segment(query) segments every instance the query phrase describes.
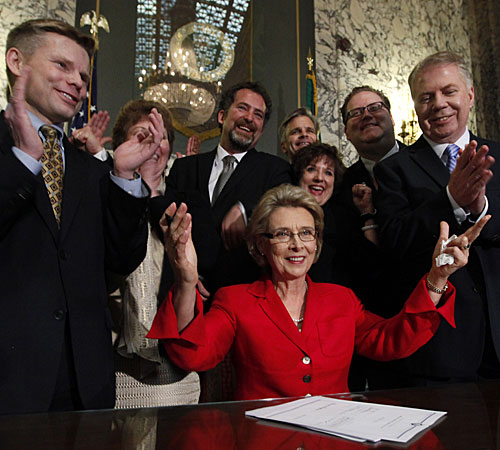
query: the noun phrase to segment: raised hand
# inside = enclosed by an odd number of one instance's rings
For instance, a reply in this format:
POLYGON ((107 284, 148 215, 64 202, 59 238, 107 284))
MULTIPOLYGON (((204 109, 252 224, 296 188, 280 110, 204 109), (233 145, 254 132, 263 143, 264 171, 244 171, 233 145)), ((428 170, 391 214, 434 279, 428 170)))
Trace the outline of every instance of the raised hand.
POLYGON ((353 202, 354 204, 361 214, 374 213, 374 208, 372 196, 372 189, 365 184, 355 184, 352 188, 353 202))
POLYGON ((108 111, 98 111, 92 115, 88 124, 92 130, 94 134, 99 141, 101 148, 108 142, 109 142, 113 139, 110 137, 104 137, 104 134, 110 121, 110 117, 108 111))
POLYGON ((191 230, 192 226, 191 215, 187 213, 187 206, 182 202, 178 209, 173 202, 165 211, 164 215, 160 221, 160 225, 163 231, 165 248, 171 266, 175 275, 175 284, 173 296, 173 305, 176 312, 178 329, 180 331, 190 323, 194 316, 196 296, 196 287, 199 282, 197 268, 197 257, 191 237, 191 230))
MULTIPOLYGON (((470 247, 480 234, 482 230, 491 217, 490 215, 487 215, 471 227, 464 233, 449 242, 443 252, 453 257, 453 263, 449 264, 445 264, 438 267, 436 263, 436 259, 441 252, 441 243, 449 239, 449 225, 445 222, 440 222, 440 235, 433 253, 433 258, 432 267, 427 277, 428 280, 432 285, 441 289, 445 286, 449 276, 466 265, 468 261, 469 251, 470 247)), ((436 298, 435 305, 439 300, 440 296, 436 298)))
POLYGON ((170 147, 167 139, 162 139, 160 145, 152 157, 144 162, 139 169, 139 171, 144 181, 151 189, 151 198, 162 194, 159 190, 164 172, 170 155, 170 147))
POLYGON ((199 154, 201 142, 198 136, 194 135, 188 139, 188 141, 186 149, 186 156, 189 156, 199 154))
POLYGON ((88 125, 80 129, 73 131, 70 140, 76 147, 93 155, 99 153, 103 148, 93 130, 89 125, 88 125))
POLYGON ((191 236, 192 222, 191 216, 187 211, 187 206, 182 202, 178 209, 176 204, 172 203, 165 211, 165 213, 160 221, 160 226, 163 232, 165 249, 175 276, 176 285, 185 285, 194 286, 198 283, 197 260, 197 256, 191 236))
POLYGON ((131 139, 124 142, 114 151, 114 172, 116 176, 126 179, 133 179, 134 174, 145 161, 152 157, 159 147, 164 137, 164 127, 162 117, 154 107, 148 116, 149 122, 148 130, 150 134, 139 133, 131 139))
POLYGON ((221 226, 222 239, 224 247, 228 250, 239 247, 244 241, 246 227, 243 214, 238 204, 235 204, 226 214, 223 219, 221 226))
POLYGON ((454 200, 463 208, 474 215, 479 215, 485 207, 485 193, 486 185, 493 176, 491 168, 495 161, 493 157, 488 155, 489 149, 484 145, 477 149, 478 145, 476 141, 471 141, 465 148, 457 160, 456 168, 450 175, 448 187, 450 193, 454 200))
POLYGON ((14 145, 33 158, 39 161, 43 153, 43 145, 37 131, 33 126, 27 113, 28 107, 26 100, 26 86, 32 70, 30 66, 25 65, 21 73, 17 78, 9 101, 10 105, 5 114, 5 118, 14 142, 14 145))

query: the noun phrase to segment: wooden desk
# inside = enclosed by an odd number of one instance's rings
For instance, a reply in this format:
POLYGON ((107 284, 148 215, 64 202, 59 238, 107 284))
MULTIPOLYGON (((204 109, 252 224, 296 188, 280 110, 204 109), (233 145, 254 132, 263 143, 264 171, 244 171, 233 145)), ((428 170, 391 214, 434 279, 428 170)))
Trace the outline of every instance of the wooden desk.
POLYGON ((500 449, 500 381, 475 384, 459 384, 433 388, 420 388, 370 392, 352 396, 357 400, 447 411, 448 415, 432 428, 405 447, 398 445, 383 443, 376 445, 355 443, 337 438, 292 427, 281 426, 244 417, 245 410, 283 402, 285 400, 237 402, 136 410, 112 410, 7 416, 0 416, 0 449, 12 450, 47 449, 54 450, 67 449, 174 450, 249 449, 264 450, 287 449, 300 450, 335 449, 350 450, 368 448, 387 449, 404 448, 428 450, 439 449, 465 450, 482 449, 500 449))

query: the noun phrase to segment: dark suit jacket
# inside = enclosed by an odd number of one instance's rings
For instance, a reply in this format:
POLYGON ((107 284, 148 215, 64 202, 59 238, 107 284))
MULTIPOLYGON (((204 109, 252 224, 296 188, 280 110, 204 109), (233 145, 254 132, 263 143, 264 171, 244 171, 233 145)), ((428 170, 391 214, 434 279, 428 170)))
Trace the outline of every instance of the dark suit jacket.
MULTIPOLYGON (((388 285, 386 281, 388 276, 392 276, 395 269, 390 257, 384 249, 377 247, 365 238, 364 234, 361 230, 360 213, 352 199, 352 188, 355 184, 364 183, 372 189, 372 195, 375 200, 377 193, 372 178, 362 161, 358 160, 346 170, 338 190, 333 199, 338 211, 343 211, 342 219, 337 217, 337 221, 342 220, 344 229, 349 231, 351 236, 350 251, 348 255, 348 270, 349 280, 346 282, 354 291, 368 309, 384 317, 391 317, 400 311, 400 306, 390 299, 400 291, 397 282, 397 277, 393 277, 394 281, 388 285)), ((406 149, 406 145, 398 141, 400 150, 406 149)), ((377 215, 374 220, 378 222, 377 215)))
POLYGON ((144 257, 147 237, 146 214, 147 199, 137 199, 124 192, 109 179, 109 166, 76 149, 65 139, 65 170, 61 226, 59 231, 41 175, 35 176, 15 157, 11 150, 13 143, 2 116, 0 118, 0 258, 2 262, 0 273, 1 298, 0 339, 0 413, 15 413, 47 410, 52 400, 65 339, 69 338, 75 365, 77 386, 84 408, 112 407, 114 403, 114 371, 110 329, 111 325, 105 285, 105 268, 125 274, 132 271, 144 257))
POLYGON ((219 287, 232 284, 253 281, 259 274, 259 270, 250 257, 245 244, 229 252, 224 250, 221 239, 221 224, 226 213, 239 201, 244 205, 248 219, 262 195, 269 189, 280 184, 290 182, 290 165, 281 158, 252 149, 247 152, 222 190, 213 207, 210 204, 208 184, 217 149, 209 152, 176 160, 166 180, 166 196, 152 199, 152 211, 156 221, 172 201, 180 202, 184 201, 193 217, 193 239, 198 255, 199 273, 205 278, 212 293, 219 287))
MULTIPOLYGON (((377 206, 384 225, 381 231, 382 243, 392 252, 394 263, 404 269, 407 290, 415 285, 417 279, 427 271, 430 265, 432 252, 439 234, 439 223, 444 219, 450 226, 450 234, 460 234, 472 224, 467 221, 461 226, 457 223, 445 189, 449 179, 449 172, 422 136, 418 141, 407 149, 385 160, 376 167, 375 173, 379 186, 377 206)), ((487 186, 486 193, 492 218, 472 247, 468 265, 454 274, 450 279, 457 289, 456 330, 442 323, 435 337, 408 361, 411 371, 416 375, 446 377, 466 377, 475 375, 481 361, 485 340, 488 317, 491 323, 492 333, 497 355, 500 355, 500 278, 497 273, 500 262, 500 181, 496 163, 492 168, 494 176, 487 186)), ((491 154, 497 161, 500 156, 500 144, 471 136, 471 140, 476 139, 480 145, 487 144, 491 154)), ((401 298, 406 297, 403 291, 401 298)))

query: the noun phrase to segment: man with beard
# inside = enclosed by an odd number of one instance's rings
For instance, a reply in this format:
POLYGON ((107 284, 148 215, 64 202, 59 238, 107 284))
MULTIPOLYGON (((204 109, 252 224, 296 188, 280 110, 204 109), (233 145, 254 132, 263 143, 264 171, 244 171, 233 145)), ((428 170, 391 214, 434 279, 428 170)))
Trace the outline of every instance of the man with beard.
POLYGON ((158 218, 172 201, 185 202, 193 218, 193 240, 197 250, 200 278, 208 293, 213 294, 218 287, 254 281, 259 276, 259 269, 249 256, 244 239, 246 223, 262 194, 272 187, 290 181, 289 165, 279 157, 257 151, 255 147, 271 114, 271 99, 263 86, 256 82, 244 82, 233 86, 223 93, 219 102, 218 119, 221 129, 221 137, 218 147, 212 151, 176 160, 167 179, 166 196, 154 199, 152 207, 158 218))
POLYGON ((317 141, 320 130, 318 119, 313 115, 309 109, 302 107, 296 109, 287 115, 280 125, 278 133, 282 152, 291 160, 293 156, 299 149, 309 145, 317 141))

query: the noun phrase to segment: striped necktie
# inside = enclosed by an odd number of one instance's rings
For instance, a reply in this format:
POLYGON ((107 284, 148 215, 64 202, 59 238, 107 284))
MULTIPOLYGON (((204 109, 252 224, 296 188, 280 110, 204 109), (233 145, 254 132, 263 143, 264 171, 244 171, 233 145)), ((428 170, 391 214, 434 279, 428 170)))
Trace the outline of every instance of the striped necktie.
POLYGON ((223 163, 224 167, 216 183, 212 197, 212 201, 211 204, 214 205, 219 195, 235 169, 235 165, 236 159, 233 155, 228 155, 223 158, 223 163))
POLYGON ((451 144, 446 147, 445 152, 446 153, 448 157, 446 162, 446 166, 450 173, 455 169, 458 155, 460 149, 461 148, 454 144, 451 144))
POLYGON ((40 130, 45 139, 43 146, 44 150, 41 160, 42 166, 42 175, 56 220, 60 226, 62 207, 63 183, 64 170, 63 165, 62 153, 58 138, 58 133, 56 129, 50 126, 43 125, 40 130))

